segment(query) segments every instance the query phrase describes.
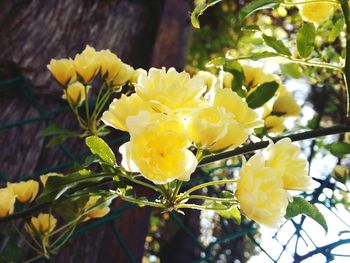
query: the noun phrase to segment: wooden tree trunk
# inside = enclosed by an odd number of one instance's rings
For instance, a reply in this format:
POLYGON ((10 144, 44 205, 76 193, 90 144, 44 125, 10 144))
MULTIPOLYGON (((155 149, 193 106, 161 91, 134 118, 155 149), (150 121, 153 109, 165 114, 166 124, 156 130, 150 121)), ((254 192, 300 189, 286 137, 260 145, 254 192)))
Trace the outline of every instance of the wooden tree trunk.
MULTIPOLYGON (((60 98, 62 91, 53 81, 46 67, 50 59, 72 56, 83 50, 86 44, 94 46, 97 50, 109 48, 125 61, 136 68, 140 67, 147 68, 151 65, 158 66, 174 66, 180 70, 184 64, 184 57, 189 29, 189 16, 191 1, 177 0, 77 0, 73 1, 65 0, 25 0, 21 1, 1 1, 0 22, 0 79, 7 80, 20 73, 30 80, 31 86, 18 84, 0 91, 0 124, 2 125, 22 119, 32 118, 51 111, 61 105, 60 98), (29 100, 27 92, 32 89, 36 95, 35 105, 40 107, 33 107, 33 98, 29 100)), ((71 161, 70 157, 59 147, 51 149, 44 148, 47 141, 39 132, 48 124, 44 121, 37 121, 6 129, 0 130, 0 171, 11 181, 19 180, 23 176, 38 170, 71 161)), ((128 262, 129 259, 120 245, 112 235, 110 225, 103 225, 78 237, 62 249, 59 254, 52 258, 51 262, 128 262)), ((116 223, 117 229, 123 236, 137 262, 141 261, 145 235, 147 234, 150 209, 141 208, 128 211, 116 223)), ((66 128, 76 127, 75 121, 69 113, 63 112, 53 121, 66 128)), ((66 145, 73 155, 78 155, 84 148, 82 141, 73 141, 66 145)), ((63 171, 58 167, 56 171, 63 171)), ((0 182, 0 186, 5 182, 0 182)))

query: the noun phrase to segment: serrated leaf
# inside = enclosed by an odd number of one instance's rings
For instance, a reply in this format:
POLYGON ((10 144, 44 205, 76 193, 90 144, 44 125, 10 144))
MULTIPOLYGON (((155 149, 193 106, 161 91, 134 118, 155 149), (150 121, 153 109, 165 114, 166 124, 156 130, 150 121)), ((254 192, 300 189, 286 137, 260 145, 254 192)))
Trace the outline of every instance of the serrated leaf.
POLYGON ((286 214, 285 217, 286 219, 290 219, 300 214, 303 214, 313 219, 323 227, 327 233, 328 229, 327 223, 324 217, 316 206, 310 203, 303 198, 299 197, 294 197, 292 202, 290 202, 287 208, 286 214))
POLYGON ((222 1, 223 0, 210 0, 203 3, 201 3, 196 6, 191 15, 191 22, 193 27, 196 28, 200 28, 200 24, 198 19, 200 15, 202 15, 206 9, 222 1))
POLYGON ((85 139, 86 143, 86 144, 90 149, 92 153, 97 155, 106 163, 112 166, 115 166, 116 162, 116 160, 115 156, 113 152, 104 140, 96 136, 90 136, 85 139))
POLYGON ((300 56, 304 58, 306 58, 310 56, 314 49, 314 44, 316 36, 316 31, 315 27, 313 23, 304 23, 304 24, 301 29, 297 32, 296 37, 296 42, 298 51, 300 56))
POLYGON ((253 0, 253 1, 246 5, 240 10, 239 15, 239 19, 240 23, 248 16, 259 10, 268 9, 276 7, 279 3, 279 1, 277 0, 253 0))
POLYGON ((273 82, 266 82, 258 86, 255 91, 254 91, 246 98, 246 102, 247 102, 249 107, 253 109, 257 108, 261 106, 271 99, 273 97, 279 86, 279 84, 275 81, 271 81, 273 82))
POLYGON ((328 37, 328 41, 330 42, 334 42, 339 35, 342 31, 345 24, 343 16, 342 18, 338 19, 334 25, 328 37))
POLYGON ((218 57, 216 58, 215 58, 206 63, 206 65, 204 66, 209 67, 218 67, 224 65, 226 63, 226 59, 223 57, 218 57))
POLYGON ((326 146, 329 151, 334 155, 337 157, 343 157, 345 155, 350 154, 350 145, 349 143, 341 142, 335 142, 337 143, 333 143, 326 146))
POLYGON ((272 48, 279 53, 284 55, 291 56, 291 52, 289 50, 285 45, 282 40, 279 40, 272 36, 270 36, 263 34, 263 38, 266 44, 267 45, 272 48))

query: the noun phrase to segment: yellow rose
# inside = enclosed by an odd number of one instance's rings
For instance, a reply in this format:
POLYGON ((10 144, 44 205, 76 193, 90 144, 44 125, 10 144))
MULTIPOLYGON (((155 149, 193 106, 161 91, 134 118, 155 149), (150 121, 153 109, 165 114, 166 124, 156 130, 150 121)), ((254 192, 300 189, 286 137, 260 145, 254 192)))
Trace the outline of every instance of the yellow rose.
POLYGON ((8 215, 13 213, 14 209, 15 199, 16 201, 16 196, 15 194, 11 188, 2 188, 4 189, 0 189, 0 217, 4 217, 8 215))
POLYGON ((223 84, 223 88, 227 88, 231 89, 232 87, 232 82, 234 77, 233 74, 232 74, 228 72, 222 71, 222 78, 223 84))
MULTIPOLYGON (((99 218, 103 217, 109 213, 110 211, 110 209, 107 204, 103 204, 103 207, 98 206, 95 208, 91 210, 85 215, 87 217, 83 220, 86 221, 92 218, 99 218)), ((90 196, 88 201, 85 206, 85 209, 90 209, 94 206, 95 206, 97 202, 100 198, 100 196, 90 196)))
POLYGON ((206 92, 208 92, 215 87, 218 81, 217 77, 209 72, 205 71, 200 71, 194 76, 197 78, 199 78, 203 80, 204 84, 206 87, 206 92))
POLYGON ((100 67, 99 58, 98 59, 98 54, 93 47, 87 45, 83 52, 81 54, 77 54, 74 59, 74 64, 76 72, 77 72, 82 79, 83 83, 87 84, 91 81, 98 71, 100 67))
POLYGON ((312 178, 308 174, 308 162, 304 159, 300 157, 300 150, 298 146, 292 144, 291 140, 289 138, 285 138, 274 144, 271 140, 269 147, 265 150, 266 160, 266 166, 276 169, 277 173, 283 180, 283 187, 288 190, 298 190, 303 191, 310 190, 312 185, 312 178))
POLYGON ((126 96, 123 94, 120 99, 114 99, 110 105, 108 110, 103 113, 101 120, 108 126, 124 131, 128 131, 126 124, 126 120, 128 117, 137 115, 141 111, 155 112, 154 111, 149 104, 141 99, 137 94, 133 94, 130 96, 126 96))
POLYGON ((262 68, 259 68, 246 65, 243 65, 243 70, 245 78, 245 80, 244 84, 248 91, 248 95, 254 91, 257 86, 263 83, 268 82, 275 81, 280 82, 278 77, 276 75, 270 74, 265 73, 262 68))
MULTIPOLYGON (((32 217, 30 222, 35 231, 42 235, 45 235, 51 232, 56 228, 57 220, 54 216, 50 214, 45 214, 41 213, 37 216, 39 217, 32 217)), ((26 228, 28 232, 32 232, 32 228, 27 225, 26 224, 26 228)))
POLYGON ((308 3, 310 4, 299 5, 299 8, 300 14, 303 20, 308 22, 315 23, 321 23, 327 20, 333 15, 334 11, 334 4, 330 3, 308 3))
POLYGON ((300 113, 301 109, 299 105, 296 102, 294 98, 292 93, 288 92, 286 92, 279 95, 273 105, 273 112, 282 114, 285 116, 298 116, 300 113))
POLYGON ((272 132, 273 133, 278 134, 283 132, 285 128, 284 124, 285 118, 283 117, 272 115, 270 115, 264 119, 265 126, 268 132, 272 132))
MULTIPOLYGON (((85 94, 85 87, 82 83, 78 82, 74 82, 74 83, 68 85, 67 89, 65 90, 63 95, 62 98, 69 101, 73 106, 79 106, 86 98, 85 94)), ((86 87, 87 90, 86 93, 88 93, 88 87, 86 87)))
POLYGON ((46 173, 48 174, 44 174, 40 176, 40 180, 45 188, 46 184, 46 183, 49 177, 56 176, 60 177, 64 176, 63 174, 59 173, 46 173))
POLYGON ((141 68, 139 68, 135 70, 131 78, 130 82, 134 84, 138 82, 138 79, 140 75, 147 76, 147 71, 141 68))
POLYGON ((127 119, 127 127, 130 133, 131 137, 130 141, 122 145, 119 150, 123 157, 122 165, 127 171, 136 172, 140 172, 143 176, 157 184, 164 184, 172 181, 176 179, 187 181, 190 179, 190 175, 194 172, 198 163, 197 159, 191 151, 187 149, 190 145, 190 142, 182 120, 173 115, 167 115, 160 113, 151 114, 142 110, 137 116, 132 116, 127 119))
POLYGON ((263 122, 255 111, 248 107, 248 104, 238 94, 234 92, 230 89, 220 89, 216 91, 214 100, 213 105, 217 107, 224 107, 226 111, 232 113, 234 117, 239 123, 243 125, 245 129, 252 129, 257 127, 262 126, 263 122))
POLYGON ((346 180, 347 181, 349 174, 349 169, 341 165, 336 165, 333 171, 332 170, 332 175, 336 180, 345 184, 346 180))
POLYGON ((286 212, 286 209, 288 205, 288 193, 283 187, 283 183, 282 178, 278 175, 276 170, 266 166, 263 156, 260 154, 256 154, 250 158, 248 162, 244 162, 240 172, 240 177, 237 184, 236 196, 240 206, 241 211, 248 217, 252 219, 258 223, 266 226, 275 228, 279 225, 286 212))
POLYGON ((55 59, 51 59, 50 63, 47 67, 50 71, 58 83, 59 83, 64 86, 68 84, 70 82, 75 80, 76 78, 76 73, 73 61, 70 59, 61 59, 57 60, 55 59))
POLYGON ((167 72, 164 68, 160 69, 152 68, 149 71, 147 76, 141 74, 136 85, 136 93, 144 100, 150 103, 157 111, 167 113, 174 111, 182 111, 187 109, 194 108, 200 103, 200 99, 199 99, 205 90, 205 86, 203 84, 203 80, 197 77, 191 78, 189 74, 185 72, 178 73, 174 68, 170 68, 167 72))
POLYGON ((22 203, 29 202, 33 201, 37 195, 39 188, 39 183, 33 180, 28 180, 28 181, 16 183, 7 183, 7 187, 13 190, 13 191, 17 197, 17 200, 22 203))
POLYGON ((212 152, 216 152, 239 146, 247 139, 248 134, 243 125, 236 121, 232 113, 228 112, 222 107, 212 107, 208 106, 195 109, 190 113, 190 120, 188 124, 188 130, 192 141, 200 148, 204 148, 212 152))

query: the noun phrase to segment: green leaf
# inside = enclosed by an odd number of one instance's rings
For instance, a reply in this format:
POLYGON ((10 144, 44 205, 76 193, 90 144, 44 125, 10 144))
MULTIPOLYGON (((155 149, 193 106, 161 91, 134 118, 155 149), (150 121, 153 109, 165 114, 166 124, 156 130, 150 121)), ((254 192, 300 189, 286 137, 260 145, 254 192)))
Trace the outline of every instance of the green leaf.
POLYGON ((196 28, 200 28, 200 24, 198 19, 200 15, 202 15, 206 9, 222 1, 223 0, 210 0, 203 3, 201 3, 197 5, 191 15, 191 22, 193 27, 196 28))
POLYGON ((64 198, 58 202, 55 203, 53 208, 64 220, 68 222, 73 220, 77 218, 82 212, 85 206, 89 199, 89 195, 88 194, 74 198, 64 198))
POLYGON ((225 218, 233 220, 235 223, 239 225, 241 222, 241 214, 239 210, 236 205, 229 204, 225 204, 213 201, 208 201, 210 202, 206 202, 207 207, 209 207, 215 211, 216 213, 225 218))
POLYGON ((263 34, 263 38, 265 42, 268 46, 272 48, 279 53, 287 56, 291 56, 291 52, 289 50, 285 45, 282 40, 279 40, 272 36, 270 36, 263 34))
POLYGON ((226 63, 226 59, 223 57, 218 57, 216 58, 215 58, 206 63, 206 67, 219 67, 225 64, 226 63))
POLYGON ((310 56, 314 49, 314 44, 316 35, 314 23, 305 23, 304 24, 301 29, 297 32, 296 37, 296 42, 298 51, 300 56, 304 58, 306 58, 310 56))
POLYGON ((345 22, 343 17, 339 19, 338 19, 332 29, 328 37, 328 41, 330 42, 334 42, 339 35, 342 31, 344 27, 345 22))
POLYGON ((301 69, 299 65, 294 63, 288 63, 280 65, 282 74, 288 75, 289 76, 295 79, 297 79, 301 78, 303 74, 301 69))
POLYGON ((292 202, 289 203, 285 217, 287 219, 293 218, 294 217, 300 214, 303 214, 313 219, 323 227, 327 233, 328 229, 327 223, 324 217, 316 206, 310 203, 303 198, 299 197, 294 197, 292 202))
POLYGON ((240 23, 248 16, 259 10, 267 9, 276 7, 279 3, 279 1, 277 0, 253 0, 253 1, 246 5, 240 10, 239 15, 239 19, 240 23))
POLYGON ((254 32, 258 31, 259 32, 261 31, 259 27, 259 26, 251 24, 252 25, 246 25, 241 28, 242 31, 250 31, 254 32))
POLYGON ((273 97, 279 86, 279 84, 275 81, 271 81, 273 82, 266 82, 258 86, 254 92, 253 92, 246 98, 246 102, 247 102, 249 107, 253 109, 257 108, 261 106, 273 97))
POLYGON ((241 65, 238 61, 233 60, 231 61, 227 60, 224 67, 224 70, 233 74, 234 77, 232 81, 232 90, 242 97, 246 97, 246 93, 244 89, 243 90, 244 78, 244 74, 243 69, 241 65))
POLYGON ((333 155, 340 158, 350 153, 350 145, 349 143, 341 142, 338 142, 327 145, 326 147, 333 155))
POLYGON ((115 156, 113 152, 104 140, 96 136, 91 136, 86 138, 86 144, 90 149, 92 153, 97 155, 106 163, 112 166, 115 166, 116 162, 116 160, 115 156))

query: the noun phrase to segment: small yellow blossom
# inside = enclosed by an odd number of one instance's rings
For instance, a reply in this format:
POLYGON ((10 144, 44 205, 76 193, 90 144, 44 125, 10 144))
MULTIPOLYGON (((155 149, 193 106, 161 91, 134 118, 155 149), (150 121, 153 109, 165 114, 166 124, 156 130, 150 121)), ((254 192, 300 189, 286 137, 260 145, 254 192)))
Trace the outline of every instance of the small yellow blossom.
POLYGON ((338 181, 344 183, 347 181, 349 174, 349 169, 341 165, 336 165, 333 171, 332 172, 332 176, 338 181))
POLYGON ((289 92, 286 92, 279 95, 273 105, 273 112, 282 114, 285 116, 298 116, 300 113, 301 109, 294 98, 293 94, 289 92))
POLYGON ((287 190, 298 190, 303 191, 310 190, 312 185, 312 178, 308 174, 308 164, 306 160, 300 157, 300 150, 298 146, 292 144, 291 140, 289 138, 285 138, 274 144, 271 140, 269 147, 266 150, 266 166, 276 169, 277 173, 283 180, 283 187, 287 190))
POLYGON ((39 183, 33 180, 28 180, 28 181, 16 183, 8 183, 7 186, 8 188, 12 189, 16 196, 17 196, 17 200, 22 203, 29 202, 33 201, 37 195, 39 188, 39 183))
POLYGON ((206 92, 208 92, 212 89, 214 88, 218 81, 217 77, 211 73, 206 71, 200 71, 194 76, 200 78, 203 80, 204 84, 206 87, 206 92))
MULTIPOLYGON (((91 210, 85 215, 87 217, 83 220, 86 221, 92 218, 99 218, 103 217, 109 213, 110 211, 110 209, 107 204, 103 204, 103 208, 99 206, 91 210)), ((85 206, 85 209, 90 209, 94 206, 95 206, 98 201, 100 198, 100 196, 90 196, 88 201, 85 206)))
POLYGON ((13 213, 14 209, 15 199, 16 201, 16 196, 12 188, 4 188, 0 189, 0 218, 8 215, 13 213))
POLYGON ((285 128, 284 124, 285 118, 283 117, 272 115, 270 115, 264 119, 265 126, 268 132, 272 132, 273 133, 278 134, 283 132, 285 128))
POLYGON ((154 111, 149 104, 141 99, 138 95, 134 93, 130 96, 126 96, 123 94, 120 99, 114 99, 110 105, 108 111, 105 111, 101 119, 106 125, 120 130, 127 131, 126 122, 128 117, 137 115, 141 111, 155 112, 154 111))
POLYGON ((63 174, 59 173, 46 173, 48 174, 44 174, 40 176, 40 180, 45 188, 46 184, 46 183, 49 177, 57 176, 60 177, 64 176, 63 174))
MULTIPOLYGON (((32 217, 30 222, 35 231, 42 235, 45 235, 51 232, 56 228, 57 220, 54 216, 50 214, 45 214, 41 213, 36 217, 32 217)), ((26 227, 26 228, 28 232, 32 232, 31 227, 30 228, 27 224, 26 227)))
POLYGON ((177 72, 174 68, 170 68, 167 72, 164 68, 160 69, 152 68, 149 71, 147 76, 141 74, 136 85, 136 93, 144 100, 150 103, 154 109, 160 112, 169 113, 175 111, 181 111, 197 107, 201 100, 199 99, 205 90, 202 79, 197 77, 191 78, 187 72, 177 72))
POLYGON ((330 3, 307 3, 309 4, 299 5, 299 7, 300 15, 304 21, 314 23, 319 23, 319 24, 326 21, 327 20, 333 15, 334 11, 334 4, 330 3))
POLYGON ((64 86, 73 81, 76 79, 76 73, 73 61, 70 59, 61 59, 57 60, 55 59, 51 59, 50 64, 46 66, 50 71, 58 83, 59 83, 64 86))
POLYGON ((188 181, 191 175, 194 171, 198 163, 197 159, 191 151, 187 149, 190 145, 190 141, 187 132, 181 119, 174 115, 170 114, 166 115, 161 113, 157 113, 151 114, 142 110, 137 116, 132 116, 127 119, 127 127, 131 136, 130 142, 125 143, 120 147, 120 151, 123 157, 122 165, 127 171, 136 172, 140 172, 143 176, 157 184, 164 184, 172 181, 176 179, 184 181, 188 181))
POLYGON ((247 65, 243 65, 243 73, 244 71, 245 80, 244 84, 248 91, 248 95, 255 90, 256 87, 261 84, 266 82, 277 81, 275 82, 280 82, 279 78, 276 75, 265 73, 263 69, 261 68, 251 66, 247 65))
POLYGON ((216 91, 214 100, 213 105, 217 107, 224 107, 226 111, 232 113, 234 117, 239 123, 243 125, 245 129, 252 129, 257 127, 262 126, 263 122, 255 111, 248 107, 248 105, 244 99, 230 89, 220 89, 216 91))
POLYGON ((237 183, 237 189, 236 194, 241 210, 245 215, 258 223, 266 226, 275 228, 280 224, 281 220, 285 214, 288 203, 288 193, 283 187, 283 183, 282 179, 278 174, 276 170, 265 165, 265 160, 261 154, 257 154, 250 158, 248 162, 244 162, 240 173, 240 177, 237 183))
MULTIPOLYGON (((85 87, 82 83, 78 82, 74 82, 74 83, 68 85, 67 89, 65 90, 63 95, 62 98, 69 101, 72 104, 70 105, 76 106, 80 105, 86 98, 85 93, 85 87)), ((88 93, 88 87, 86 87, 86 93, 88 93)))
POLYGON ((77 54, 74 59, 74 64, 76 72, 77 72, 82 79, 83 83, 87 84, 91 81, 98 71, 100 67, 99 58, 98 54, 93 47, 87 45, 83 52, 81 54, 77 54))
POLYGON ((216 152, 239 146, 247 139, 248 134, 243 125, 236 121, 234 115, 226 110, 222 107, 207 106, 209 107, 201 107, 190 112, 190 120, 188 124, 188 129, 190 136, 193 141, 199 148, 203 148, 213 152, 216 152))
POLYGON ((229 72, 222 71, 222 76, 223 88, 227 88, 231 89, 232 87, 232 83, 234 76, 229 72))

